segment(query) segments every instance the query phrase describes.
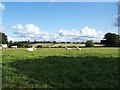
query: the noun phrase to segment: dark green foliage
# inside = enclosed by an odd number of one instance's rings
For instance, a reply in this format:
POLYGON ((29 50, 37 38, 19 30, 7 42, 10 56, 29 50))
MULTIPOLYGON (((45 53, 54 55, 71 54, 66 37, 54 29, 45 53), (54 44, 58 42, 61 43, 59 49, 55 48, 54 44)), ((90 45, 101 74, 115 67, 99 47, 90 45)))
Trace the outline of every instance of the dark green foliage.
POLYGON ((102 41, 100 42, 104 44, 109 47, 115 46, 113 47, 120 46, 120 36, 115 34, 116 33, 107 33, 106 35, 105 33, 104 39, 106 40, 100 40, 102 41))
POLYGON ((42 48, 42 45, 37 45, 37 48, 42 48))
POLYGON ((5 44, 9 43, 8 42, 7 37, 8 36, 4 34, 6 33, 1 33, 0 31, 0 43, 5 44))
POLYGON ((11 41, 9 42, 8 43, 8 47, 10 48, 13 44, 13 42, 11 41))
POLYGON ((105 40, 101 40, 100 43, 101 44, 105 44, 105 40))
POLYGON ((61 44, 59 47, 58 45, 58 48, 62 48, 61 44))
POLYGON ((53 41, 54 45, 56 42, 57 41, 53 41))
POLYGON ((11 41, 8 43, 9 47, 13 45, 17 45, 19 49, 20 48, 26 48, 33 47, 29 45, 31 45, 31 43, 28 39, 28 41, 23 41, 13 42, 11 41))
POLYGON ((94 45, 93 41, 92 40, 88 40, 87 42, 86 40, 85 46, 88 47, 93 47, 94 45))

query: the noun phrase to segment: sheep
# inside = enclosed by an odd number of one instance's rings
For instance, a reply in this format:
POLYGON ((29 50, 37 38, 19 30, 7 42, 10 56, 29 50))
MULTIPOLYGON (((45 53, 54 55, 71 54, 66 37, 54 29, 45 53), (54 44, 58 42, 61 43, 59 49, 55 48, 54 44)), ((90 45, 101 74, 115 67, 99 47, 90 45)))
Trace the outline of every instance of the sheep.
POLYGON ((2 49, 2 46, 0 44, 0 49, 2 49))
POLYGON ((16 50, 17 46, 11 46, 11 48, 15 48, 16 50))
POLYGON ((81 50, 81 48, 77 47, 77 50, 81 50))
POLYGON ((36 50, 36 48, 33 48, 33 50, 36 50))
POLYGON ((66 50, 72 50, 72 48, 67 48, 66 46, 66 50))
POLYGON ((27 48, 27 51, 34 51, 34 49, 32 48, 27 48))

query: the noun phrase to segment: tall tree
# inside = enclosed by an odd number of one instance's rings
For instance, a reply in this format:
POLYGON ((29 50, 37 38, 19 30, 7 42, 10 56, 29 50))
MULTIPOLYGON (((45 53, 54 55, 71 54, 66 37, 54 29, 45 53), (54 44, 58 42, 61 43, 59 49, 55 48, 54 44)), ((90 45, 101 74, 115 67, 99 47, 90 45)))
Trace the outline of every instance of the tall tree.
POLYGON ((107 46, 119 46, 120 40, 120 36, 115 34, 116 33, 107 33, 107 35, 106 33, 104 37, 105 41, 104 39, 104 44, 107 46))
POLYGON ((0 32, 0 43, 4 44, 8 43, 7 36, 8 35, 4 35, 6 34, 0 32))

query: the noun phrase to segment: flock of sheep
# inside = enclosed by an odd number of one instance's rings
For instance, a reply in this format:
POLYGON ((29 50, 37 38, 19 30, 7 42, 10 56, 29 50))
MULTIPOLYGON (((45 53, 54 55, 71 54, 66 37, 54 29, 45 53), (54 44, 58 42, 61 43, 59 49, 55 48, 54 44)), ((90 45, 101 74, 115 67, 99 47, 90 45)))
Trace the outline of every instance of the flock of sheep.
MULTIPOLYGON (((34 47, 30 48, 25 49, 28 51, 35 51, 37 49, 34 47)), ((7 44, 2 44, 1 47, 1 49, 5 49, 8 48, 7 44)), ((72 48, 65 47, 66 50, 72 50, 72 48)), ((11 48, 15 48, 16 50, 17 46, 11 46, 11 48)), ((77 50, 81 50, 81 48, 77 47, 77 50)))

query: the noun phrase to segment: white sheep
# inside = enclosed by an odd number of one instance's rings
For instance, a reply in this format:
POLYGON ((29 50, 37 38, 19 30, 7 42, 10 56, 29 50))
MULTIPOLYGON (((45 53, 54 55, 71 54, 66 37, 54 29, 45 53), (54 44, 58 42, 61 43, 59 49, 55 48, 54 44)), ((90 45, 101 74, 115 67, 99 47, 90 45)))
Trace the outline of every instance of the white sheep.
POLYGON ((8 48, 7 44, 3 44, 1 45, 2 49, 4 49, 8 48))
POLYGON ((66 46, 66 50, 72 50, 72 48, 67 48, 66 46))
POLYGON ((0 49, 2 49, 2 46, 0 46, 0 49))
POLYGON ((36 50, 36 48, 32 48, 35 50, 36 50))
POLYGON ((77 47, 77 50, 81 50, 81 48, 77 47))
POLYGON ((27 48, 27 51, 34 51, 34 49, 32 48, 27 48))

